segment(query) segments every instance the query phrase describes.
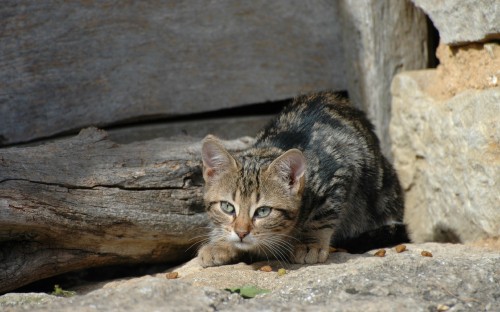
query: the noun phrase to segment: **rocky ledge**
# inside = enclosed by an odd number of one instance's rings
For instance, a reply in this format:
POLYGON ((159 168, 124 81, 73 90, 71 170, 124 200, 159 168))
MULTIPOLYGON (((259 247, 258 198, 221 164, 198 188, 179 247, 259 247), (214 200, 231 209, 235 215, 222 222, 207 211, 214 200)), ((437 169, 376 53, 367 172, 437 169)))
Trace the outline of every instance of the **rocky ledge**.
POLYGON ((425 243, 421 244, 406 244, 407 250, 399 253, 393 248, 387 248, 384 257, 375 256, 375 251, 359 254, 351 254, 344 252, 333 252, 326 264, 306 266, 284 264, 277 262, 262 262, 249 265, 243 263, 204 269, 200 267, 196 259, 169 271, 178 273, 178 278, 168 279, 165 273, 102 283, 91 287, 76 289, 76 296, 64 298, 38 293, 9 293, 0 297, 0 310, 5 311, 233 311, 456 311, 494 311, 500 309, 500 253, 496 249, 456 244, 425 243), (245 285, 270 291, 246 300, 237 293, 231 293, 225 288, 238 288, 245 285), (264 272, 258 269, 270 264, 274 271, 264 272), (280 267, 286 267, 286 274, 282 275, 277 272, 280 267), (421 251, 429 251, 433 256, 423 256, 421 251))

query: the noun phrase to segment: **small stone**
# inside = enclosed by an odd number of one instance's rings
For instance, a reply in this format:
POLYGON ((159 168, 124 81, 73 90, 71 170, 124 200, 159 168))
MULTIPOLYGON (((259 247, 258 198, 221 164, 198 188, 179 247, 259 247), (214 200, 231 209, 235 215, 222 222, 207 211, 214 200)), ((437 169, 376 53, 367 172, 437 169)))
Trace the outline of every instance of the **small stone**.
POLYGON ((265 272, 270 272, 272 271, 272 267, 268 265, 264 265, 266 266, 262 266, 259 270, 265 272))
POLYGON ((446 305, 442 304, 438 304, 437 309, 437 311, 446 311, 450 309, 450 307, 446 305))
POLYGON ((278 276, 282 276, 286 274, 287 273, 285 269, 284 268, 280 268, 278 271, 278 276))
POLYGON ((425 257, 433 257, 432 253, 428 251, 425 251, 425 250, 421 252, 421 255, 425 257))
POLYGON ((406 251, 406 245, 400 244, 402 245, 397 245, 395 248, 396 252, 399 253, 406 251))
POLYGON ((166 278, 169 279, 177 279, 179 276, 178 272, 170 272, 166 274, 166 278))
POLYGON ((381 249, 379 250, 376 252, 375 252, 374 256, 383 257, 385 256, 386 252, 386 250, 385 249, 381 249))

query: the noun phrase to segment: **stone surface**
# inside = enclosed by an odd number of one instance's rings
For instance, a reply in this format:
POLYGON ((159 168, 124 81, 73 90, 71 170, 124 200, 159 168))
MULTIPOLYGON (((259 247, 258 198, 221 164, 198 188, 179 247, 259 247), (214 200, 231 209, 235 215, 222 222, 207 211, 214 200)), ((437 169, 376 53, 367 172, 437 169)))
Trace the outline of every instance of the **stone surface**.
POLYGON ((180 1, 117 2, 112 0, 75 2, 2 0, 0 11, 2 27, 0 34, 0 145, 26 141, 82 128, 90 125, 97 126, 214 110, 248 104, 287 99, 302 93, 327 89, 346 90, 345 71, 337 6, 337 2, 291 0, 287 1, 180 1))
POLYGON ((436 99, 428 91, 436 81, 436 70, 401 73, 396 76, 392 84, 393 102, 393 112, 391 124, 391 135, 393 142, 394 163, 406 193, 406 206, 405 221, 409 227, 411 238, 417 242, 438 240, 466 242, 483 238, 500 236, 500 88, 464 91, 447 100, 436 99))
POLYGON ((348 86, 349 95, 355 105, 363 109, 374 124, 376 132, 381 142, 383 152, 390 158, 390 141, 388 128, 391 114, 391 103, 390 84, 394 75, 401 71, 427 68, 428 58, 428 38, 425 14, 414 6, 410 1, 387 1, 371 0, 367 1, 349 0, 342 0, 339 5, 343 32, 343 45, 345 52, 347 75, 345 76, 348 86))
POLYGON ((443 0, 439 1, 431 0, 412 0, 416 6, 420 7, 428 14, 434 25, 439 31, 441 42, 447 44, 458 44, 477 41, 482 41, 500 38, 500 2, 497 0, 461 0, 458 2, 455 0, 443 0))
POLYGON ((406 252, 398 253, 393 249, 388 249, 384 258, 373 256, 374 251, 363 254, 333 253, 325 264, 310 266, 287 265, 287 274, 279 277, 276 271, 280 264, 272 261, 274 272, 262 272, 255 269, 266 263, 258 263, 251 265, 240 264, 202 269, 196 259, 174 270, 179 272, 179 279, 167 280, 164 274, 111 282, 98 285, 91 291, 77 290, 77 296, 63 299, 55 297, 50 301, 48 295, 32 294, 8 294, 0 297, 0 308, 5 312, 31 311, 247 311, 437 311, 438 307, 448 306, 450 311, 496 311, 500 303, 500 254, 496 251, 461 245, 428 243, 424 244, 408 244, 406 252), (222 289, 233 286, 239 287, 248 284, 271 290, 268 294, 259 295, 252 299, 242 299, 238 294, 231 294, 222 289), (432 252, 433 257, 420 256, 423 250, 432 252), (29 303, 30 296, 37 302, 29 303))

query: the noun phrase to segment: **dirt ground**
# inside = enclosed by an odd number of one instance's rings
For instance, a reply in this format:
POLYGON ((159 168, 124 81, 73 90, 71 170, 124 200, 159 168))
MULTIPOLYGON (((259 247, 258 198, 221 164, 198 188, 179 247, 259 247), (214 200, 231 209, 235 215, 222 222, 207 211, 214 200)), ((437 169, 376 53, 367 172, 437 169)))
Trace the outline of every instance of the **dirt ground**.
POLYGON ((495 250, 500 251, 500 237, 493 237, 491 238, 487 238, 473 242, 474 243, 466 244, 471 246, 485 248, 491 250, 495 250))
POLYGON ((437 68, 437 73, 435 80, 428 83, 429 93, 439 99, 444 100, 449 98, 467 89, 483 89, 500 86, 500 43, 474 43, 469 45, 454 47, 442 44, 438 48, 436 54, 441 63, 437 68))

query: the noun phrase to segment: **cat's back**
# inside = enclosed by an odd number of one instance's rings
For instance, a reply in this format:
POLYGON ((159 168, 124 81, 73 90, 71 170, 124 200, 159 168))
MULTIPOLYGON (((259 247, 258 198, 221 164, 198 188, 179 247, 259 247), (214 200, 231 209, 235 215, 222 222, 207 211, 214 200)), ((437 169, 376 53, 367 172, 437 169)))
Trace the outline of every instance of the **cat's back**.
POLYGON ((342 146, 344 150, 362 147, 371 150, 378 148, 378 140, 373 132, 373 128, 363 112, 355 108, 347 101, 330 92, 325 92, 316 94, 298 97, 293 103, 289 105, 264 129, 257 136, 256 146, 273 146, 286 150, 292 148, 297 148, 303 151, 320 149, 324 146, 342 146))

